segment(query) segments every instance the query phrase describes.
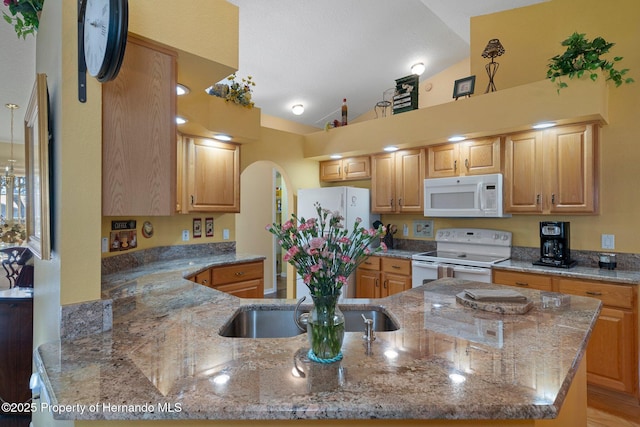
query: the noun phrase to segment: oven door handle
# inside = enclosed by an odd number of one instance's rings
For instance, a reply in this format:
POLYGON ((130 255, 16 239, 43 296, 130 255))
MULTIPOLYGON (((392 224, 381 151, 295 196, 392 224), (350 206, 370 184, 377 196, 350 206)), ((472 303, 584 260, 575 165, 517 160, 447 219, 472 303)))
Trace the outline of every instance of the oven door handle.
POLYGON ((480 274, 485 274, 492 269, 489 268, 481 267, 470 266, 454 265, 453 264, 454 270, 454 272, 460 272, 480 274))

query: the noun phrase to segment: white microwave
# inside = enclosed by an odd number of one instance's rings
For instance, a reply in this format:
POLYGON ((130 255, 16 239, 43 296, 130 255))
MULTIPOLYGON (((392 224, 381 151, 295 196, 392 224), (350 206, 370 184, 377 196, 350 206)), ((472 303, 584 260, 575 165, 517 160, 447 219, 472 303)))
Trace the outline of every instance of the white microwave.
POLYGON ((483 175, 424 179, 424 215, 431 217, 500 217, 511 216, 503 214, 503 174, 487 174, 483 175))

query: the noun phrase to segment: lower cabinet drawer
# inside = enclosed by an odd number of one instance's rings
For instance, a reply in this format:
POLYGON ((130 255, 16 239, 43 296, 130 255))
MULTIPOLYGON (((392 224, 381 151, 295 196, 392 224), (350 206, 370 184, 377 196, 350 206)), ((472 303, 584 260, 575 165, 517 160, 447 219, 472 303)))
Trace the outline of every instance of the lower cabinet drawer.
POLYGON ((362 269, 371 270, 380 270, 380 257, 374 256, 370 256, 362 262, 359 266, 358 268, 362 269))
POLYGON ((236 264, 219 267, 215 267, 211 269, 211 279, 213 286, 217 287, 219 285, 263 278, 263 262, 253 262, 251 263, 236 264))
POLYGON ((596 298, 601 300, 604 305, 630 309, 634 308, 634 301, 633 288, 629 286, 584 281, 573 279, 559 279, 559 292, 563 293, 596 298))
POLYGON ((551 276, 519 272, 515 272, 499 270, 493 270, 493 277, 492 281, 497 284, 500 284, 533 289, 547 291, 553 291, 553 280, 551 276))
POLYGON ((411 261, 406 259, 402 259, 387 257, 383 257, 381 261, 381 268, 383 272, 398 274, 402 275, 411 276, 412 273, 411 268, 411 261))

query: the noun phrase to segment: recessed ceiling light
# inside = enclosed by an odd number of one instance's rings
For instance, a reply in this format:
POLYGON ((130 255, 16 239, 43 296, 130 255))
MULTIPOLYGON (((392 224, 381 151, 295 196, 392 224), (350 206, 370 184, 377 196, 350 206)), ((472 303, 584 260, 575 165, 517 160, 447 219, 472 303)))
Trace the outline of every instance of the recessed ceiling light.
POLYGON ((342 157, 342 155, 338 154, 333 154, 329 157, 332 159, 341 159, 342 157))
POLYGON ((178 96, 185 95, 189 93, 190 93, 190 89, 188 87, 181 84, 177 84, 176 88, 176 92, 178 96))
POLYGON ((448 138, 449 143, 450 142, 458 142, 462 141, 466 139, 466 137, 459 135, 455 135, 448 138))
POLYGON ((180 125, 185 124, 188 120, 182 117, 178 116, 176 118, 176 124, 180 125))
POLYGON ((295 115, 302 115, 304 112, 304 106, 301 104, 297 104, 292 106, 292 113, 295 115))
POLYGON ((228 135, 224 134, 216 134, 218 135, 214 135, 213 138, 220 141, 231 141, 232 137, 228 135))
POLYGON ((398 150, 398 147, 396 146, 386 146, 385 148, 384 146, 384 151, 389 152, 393 152, 398 150))
POLYGON ((420 75, 423 74, 426 68, 424 64, 425 63, 420 62, 418 63, 416 63, 411 66, 411 70, 412 74, 420 75))
POLYGON ((534 124, 532 127, 535 129, 542 129, 552 127, 556 125, 554 122, 539 122, 541 123, 534 124))

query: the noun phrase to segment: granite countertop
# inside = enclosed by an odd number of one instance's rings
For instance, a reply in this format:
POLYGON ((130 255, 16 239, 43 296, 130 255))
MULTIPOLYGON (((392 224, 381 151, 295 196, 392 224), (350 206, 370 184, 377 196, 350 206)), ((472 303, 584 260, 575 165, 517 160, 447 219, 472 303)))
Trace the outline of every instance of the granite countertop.
MULTIPOLYGON (((288 338, 266 339, 225 338, 217 334, 239 308, 260 304, 276 309, 291 308, 296 300, 242 299, 182 279, 212 263, 204 259, 161 263, 104 277, 104 297, 113 299, 113 330, 73 340, 43 344, 36 349, 35 363, 53 405, 74 405, 54 414, 55 419, 372 419, 535 419, 556 417, 586 349, 586 344, 601 307, 598 299, 572 296, 559 307, 543 308, 539 291, 525 289, 519 291, 534 301, 534 308, 524 315, 501 315, 467 308, 457 303, 455 295, 465 289, 503 287, 445 278, 380 300, 346 299, 343 304, 384 308, 401 328, 392 332, 377 332, 377 339, 368 346, 358 331, 345 333, 342 362, 326 365, 311 363, 300 357, 308 347, 306 334, 288 338)), ((251 258, 235 256, 228 262, 240 262, 251 258)))
POLYGON ((13 288, 0 291, 0 300, 10 300, 14 301, 19 300, 26 300, 33 299, 33 288, 19 287, 13 287, 13 288))
POLYGON ((531 261, 526 261, 510 259, 496 264, 492 267, 495 269, 534 273, 543 274, 551 274, 574 278, 605 281, 612 282, 619 284, 636 285, 640 284, 640 271, 624 270, 610 270, 578 265, 570 268, 559 268, 533 265, 531 261))

